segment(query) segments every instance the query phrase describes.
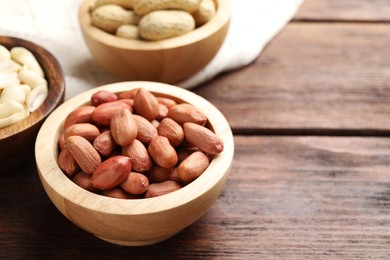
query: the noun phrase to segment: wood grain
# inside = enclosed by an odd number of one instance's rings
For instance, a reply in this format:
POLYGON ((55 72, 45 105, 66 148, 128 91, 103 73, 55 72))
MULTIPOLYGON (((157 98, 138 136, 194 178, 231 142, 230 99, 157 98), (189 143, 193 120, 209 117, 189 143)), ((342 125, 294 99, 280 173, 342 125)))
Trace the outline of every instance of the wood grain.
POLYGON ((160 244, 144 247, 129 248, 112 245, 104 242, 77 227, 59 213, 45 194, 35 171, 32 164, 16 175, 9 174, 0 176, 2 209, 7 209, 0 211, 0 259, 38 258, 42 257, 68 259, 72 257, 98 259, 115 256, 148 259, 327 259, 386 259, 390 253, 390 160, 390 138, 308 137, 257 137, 235 136, 236 154, 230 176, 222 194, 210 210, 197 222, 174 237, 160 244))
POLYGON ((368 22, 390 22, 390 6, 388 0, 312 0, 305 0, 302 6, 294 19, 296 21, 338 21, 336 22, 344 21, 349 22, 353 21, 368 22))
POLYGON ((194 90, 217 106, 225 114, 235 133, 282 133, 293 134, 297 133, 326 134, 355 134, 359 135, 374 134, 388 135, 390 130, 390 87, 388 83, 390 79, 388 58, 390 53, 390 24, 378 24, 290 23, 266 48, 253 64, 244 68, 225 74, 194 90))

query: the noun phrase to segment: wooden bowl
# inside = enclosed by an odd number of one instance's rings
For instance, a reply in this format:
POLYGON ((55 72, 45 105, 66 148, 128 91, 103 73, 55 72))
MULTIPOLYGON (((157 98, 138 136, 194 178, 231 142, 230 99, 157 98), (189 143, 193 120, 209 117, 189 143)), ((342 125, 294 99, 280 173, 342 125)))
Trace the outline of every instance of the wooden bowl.
POLYGON ((162 241, 171 237, 200 218, 211 206, 220 194, 226 181, 231 167, 234 151, 233 136, 229 125, 225 118, 216 107, 201 97, 185 89, 161 83, 141 82, 125 82, 107 85, 84 92, 65 102, 50 115, 43 125, 38 135, 36 143, 36 161, 40 179, 47 194, 58 209, 72 222, 85 230, 102 239, 109 242, 122 245, 135 246, 152 244, 162 241), (214 158, 205 172, 193 182, 175 192, 158 197, 143 199, 118 199, 102 196, 85 190, 74 183, 62 172, 57 164, 58 150, 57 142, 66 116, 76 108, 89 103, 91 95, 96 91, 104 89, 115 93, 129 90, 140 87, 144 88, 160 96, 171 97, 178 101, 193 104, 204 112, 208 119, 209 125, 224 142, 224 151, 214 158))
POLYGON ((83 36, 93 58, 102 68, 122 81, 144 80, 161 82, 171 84, 177 83, 189 77, 199 71, 208 64, 217 53, 221 46, 224 40, 228 30, 231 12, 230 0, 216 0, 218 8, 215 17, 204 25, 187 34, 178 37, 152 42, 120 38, 105 32, 91 25, 90 8, 94 4, 95 0, 85 0, 81 5, 79 11, 79 22, 83 36))
POLYGON ((18 38, 6 36, 0 36, 0 44, 9 49, 16 46, 20 46, 30 50, 38 61, 44 72, 46 80, 48 81, 49 93, 45 101, 36 111, 32 113, 26 118, 10 126, 0 129, 0 173, 8 172, 16 167, 25 165, 25 161, 29 160, 34 158, 34 143, 39 129, 46 117, 60 104, 64 101, 65 85, 64 76, 60 65, 54 56, 44 48, 36 44, 26 40, 18 38))

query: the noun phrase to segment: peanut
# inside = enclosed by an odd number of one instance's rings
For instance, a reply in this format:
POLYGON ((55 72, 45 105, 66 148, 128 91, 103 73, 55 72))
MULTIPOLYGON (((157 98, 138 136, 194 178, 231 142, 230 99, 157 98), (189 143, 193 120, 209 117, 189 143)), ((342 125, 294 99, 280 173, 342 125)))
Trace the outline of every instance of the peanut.
POLYGON ((159 10, 170 9, 176 9, 185 11, 189 13, 193 13, 194 12, 199 8, 200 0, 151 0, 147 1, 143 0, 133 0, 133 7, 135 12, 140 15, 145 15, 153 11, 159 10))
POLYGON ((202 151, 208 154, 213 155, 217 154, 223 151, 224 146, 222 140, 213 132, 207 128, 191 122, 186 122, 183 126, 185 137, 187 141, 193 144, 197 147, 202 151))
POLYGON ((101 125, 106 125, 106 126, 110 125, 111 119, 115 113, 119 110, 124 108, 131 109, 131 107, 127 104, 123 102, 119 101, 112 101, 114 102, 110 102, 104 103, 98 106, 94 110, 91 115, 91 119, 95 122, 101 125))
POLYGON ((105 131, 95 138, 94 142, 93 143, 93 147, 103 156, 108 156, 112 154, 112 153, 118 145, 117 144, 113 138, 110 130, 106 130, 108 131, 105 131))
POLYGON ((139 20, 139 16, 134 13, 133 11, 129 11, 117 5, 105 5, 98 7, 92 11, 91 17, 92 19, 92 24, 97 27, 109 33, 115 33, 118 27, 124 24, 137 24, 139 20))
POLYGON ((139 23, 139 34, 142 39, 152 41, 161 40, 173 37, 182 35, 191 31, 195 29, 195 21, 193 17, 188 13, 184 11, 176 10, 160 10, 158 11, 154 11, 142 17, 139 23))
POLYGON ((92 175, 86 173, 82 171, 78 173, 77 173, 72 177, 72 181, 76 184, 82 188, 91 192, 96 192, 99 190, 93 186, 92 183, 92 175))
POLYGON ((117 5, 122 7, 126 9, 131 9, 133 6, 133 0, 98 0, 95 2, 94 9, 100 6, 105 5, 117 5))
POLYGON ((110 123, 110 128, 112 136, 116 143, 122 146, 126 146, 131 144, 137 136, 138 131, 136 123, 134 118, 131 112, 127 109, 121 109, 116 112, 113 116, 110 123))
MULTIPOLYGON (((116 198, 148 198, 172 192, 193 181, 204 172, 213 156, 223 150, 223 143, 216 134, 205 126, 207 119, 203 113, 193 105, 187 104, 178 104, 173 99, 157 97, 143 88, 116 94, 104 91, 98 91, 91 96, 91 105, 86 105, 73 110, 67 117, 64 123, 64 131, 60 134, 58 142, 60 147, 59 166, 69 178, 74 179, 92 191, 103 190, 100 194, 116 198), (169 110, 166 116, 149 121, 146 117, 155 118, 155 109, 162 106, 169 110), (106 158, 102 163, 100 155, 106 158), (135 115, 131 112, 133 106, 135 115), (81 168, 82 172, 77 173, 81 168), (89 178, 84 177, 89 174, 89 178)), ((23 112, 23 106, 13 100, 14 110, 23 112)))
POLYGON ((118 100, 118 98, 114 93, 104 90, 100 90, 102 91, 95 92, 91 97, 91 102, 93 106, 97 106, 101 104, 118 100))
POLYGON ((197 108, 194 106, 190 104, 182 103, 183 104, 178 104, 171 107, 168 112, 167 117, 172 119, 181 125, 182 125, 187 122, 192 122, 201 125, 205 125, 207 120, 206 116, 197 108))
POLYGON ((180 145, 184 138, 184 132, 182 127, 172 119, 170 118, 164 118, 160 123, 157 129, 159 135, 167 137, 170 143, 173 147, 176 147, 180 145))
POLYGON ((134 98, 134 108, 138 114, 142 116, 148 120, 151 121, 157 118, 158 115, 159 105, 158 101, 154 95, 148 91, 144 89, 140 89, 136 94, 134 98))
POLYGON ((206 170, 209 165, 209 160, 207 156, 202 152, 200 151, 196 151, 190 155, 180 163, 177 169, 177 174, 180 180, 184 183, 189 183, 196 179, 198 177, 206 170))
POLYGON ((119 26, 116 31, 115 35, 122 38, 133 39, 139 39, 139 31, 138 26, 134 25, 129 25, 125 24, 120 26, 119 26))
POLYGON ((200 26, 205 24, 214 17, 214 16, 216 12, 216 6, 214 0, 201 0, 200 6, 199 7, 196 12, 193 13, 193 16, 195 20, 197 26, 200 26))
POLYGON ((115 187, 124 181, 128 176, 131 170, 131 159, 125 156, 114 156, 102 162, 94 171, 92 177, 92 183, 95 188, 102 190, 107 190, 115 187))
POLYGON ((89 141, 89 142, 93 142, 98 135, 100 134, 99 129, 95 126, 89 123, 80 123, 72 125, 65 130, 64 135, 65 141, 71 136, 79 136, 83 137, 89 141))
POLYGON ((142 143, 149 144, 152 139, 158 135, 156 127, 149 121, 145 118, 141 116, 137 115, 133 115, 134 118, 138 129, 137 139, 141 141, 142 143))
POLYGON ((69 136, 66 141, 66 145, 70 153, 76 161, 80 167, 85 173, 92 174, 99 165, 101 161, 100 155, 98 153, 89 142, 89 141, 84 138, 80 136, 69 136))
POLYGON ((171 180, 168 180, 163 182, 150 184, 148 189, 145 195, 145 198, 150 198, 165 195, 180 189, 183 186, 179 183, 171 180))
POLYGON ((151 169, 153 164, 152 160, 146 148, 139 140, 135 139, 131 144, 122 148, 122 155, 129 157, 132 161, 132 170, 138 172, 145 172, 151 169))
POLYGON ((137 195, 146 192, 149 186, 149 182, 148 178, 144 175, 136 172, 131 172, 125 180, 120 185, 121 188, 131 194, 137 195))
POLYGON ((64 123, 64 127, 65 129, 69 127, 71 125, 78 123, 88 123, 92 122, 92 113, 95 109, 95 107, 93 106, 82 106, 78 108, 77 108, 70 113, 66 118, 64 123))
POLYGON ((0 62, 0 104, 6 104, 2 110, 5 110, 0 117, 0 128, 2 128, 13 124, 25 118, 38 109, 44 101, 48 95, 48 85, 44 77, 44 73, 38 62, 32 53, 24 47, 15 47, 9 50, 0 44, 1 57, 0 62), (8 106, 14 106, 9 102, 18 102, 23 106, 23 110, 14 111, 12 114, 8 114, 11 108, 8 106))
POLYGON ((71 154, 68 149, 62 149, 60 153, 58 162, 59 166, 64 173, 69 177, 71 177, 78 172, 79 172, 80 168, 76 161, 71 154))
POLYGON ((148 147, 148 151, 150 155, 154 161, 156 163, 160 166, 166 168, 170 168, 174 167, 177 163, 178 159, 177 154, 174 148, 170 145, 169 141, 166 137, 162 136, 156 136, 150 143, 148 147))

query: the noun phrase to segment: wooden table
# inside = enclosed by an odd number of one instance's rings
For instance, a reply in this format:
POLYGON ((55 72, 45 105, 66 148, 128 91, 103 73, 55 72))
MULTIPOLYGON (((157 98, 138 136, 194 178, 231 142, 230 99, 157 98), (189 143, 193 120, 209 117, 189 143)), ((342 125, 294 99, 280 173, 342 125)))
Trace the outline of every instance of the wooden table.
POLYGON ((106 243, 75 226, 60 214, 47 197, 39 181, 33 161, 17 172, 0 175, 0 259, 53 258, 71 259, 117 257, 132 258, 186 259, 390 259, 390 17, 390 2, 386 0, 306 0, 296 17, 266 48, 254 63, 242 69, 222 75, 194 91, 214 103, 226 116, 234 132, 236 149, 231 174, 223 193, 210 210, 200 220, 172 238, 159 244, 145 247, 122 247, 106 243))

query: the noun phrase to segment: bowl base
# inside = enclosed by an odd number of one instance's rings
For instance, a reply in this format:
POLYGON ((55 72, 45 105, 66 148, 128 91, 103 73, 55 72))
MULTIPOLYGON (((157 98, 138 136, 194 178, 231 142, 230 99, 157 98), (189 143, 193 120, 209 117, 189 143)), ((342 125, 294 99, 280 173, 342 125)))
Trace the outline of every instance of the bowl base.
POLYGON ((118 245, 125 246, 145 246, 159 243, 160 242, 164 241, 172 237, 178 233, 173 233, 175 234, 170 234, 165 236, 151 239, 147 240, 115 240, 103 237, 96 235, 95 236, 100 239, 107 242, 118 245))

